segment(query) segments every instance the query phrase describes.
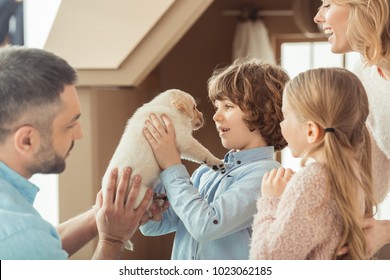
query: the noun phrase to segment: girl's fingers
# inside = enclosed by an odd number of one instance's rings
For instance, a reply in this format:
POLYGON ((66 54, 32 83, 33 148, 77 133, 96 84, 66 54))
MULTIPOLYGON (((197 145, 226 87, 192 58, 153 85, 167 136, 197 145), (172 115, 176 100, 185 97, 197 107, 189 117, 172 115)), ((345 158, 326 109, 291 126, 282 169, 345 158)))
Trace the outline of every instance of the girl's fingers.
POLYGON ((278 168, 276 175, 276 177, 281 178, 283 178, 285 173, 285 169, 283 168, 278 168))
POLYGON ((288 168, 289 169, 286 169, 284 176, 288 178, 289 178, 294 175, 294 173, 292 169, 288 168))
POLYGON ((267 180, 270 174, 270 172, 265 172, 262 179, 262 184, 267 180))
POLYGON ((268 178, 271 179, 275 177, 278 171, 278 170, 279 169, 276 168, 272 169, 269 173, 269 174, 268 178))

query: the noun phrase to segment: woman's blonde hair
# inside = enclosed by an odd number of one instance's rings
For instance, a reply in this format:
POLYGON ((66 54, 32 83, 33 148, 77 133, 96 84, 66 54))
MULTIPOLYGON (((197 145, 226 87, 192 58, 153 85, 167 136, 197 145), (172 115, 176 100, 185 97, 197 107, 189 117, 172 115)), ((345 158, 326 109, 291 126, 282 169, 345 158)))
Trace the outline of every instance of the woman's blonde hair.
POLYGON ((372 217, 375 204, 373 199, 372 182, 371 149, 370 135, 365 124, 369 109, 367 96, 364 87, 358 78, 347 70, 340 68, 320 68, 309 70, 300 74, 289 82, 286 86, 285 91, 286 98, 296 114, 303 121, 312 121, 322 128, 333 128, 334 132, 326 132, 323 138, 317 145, 306 151, 302 161, 303 166, 317 151, 324 152, 326 166, 330 174, 328 184, 331 198, 335 201, 343 221, 342 237, 333 258, 337 258, 336 253, 345 244, 349 245, 348 259, 364 259, 366 246, 362 225, 361 199, 359 201, 359 194, 362 189, 365 196, 365 216, 372 217))
POLYGON ((282 150, 287 144, 281 133, 280 123, 283 119, 281 108, 282 104, 282 95, 286 82, 289 81, 289 77, 285 70, 279 66, 266 63, 256 59, 249 59, 241 58, 236 60, 229 66, 225 68, 216 69, 208 81, 209 100, 214 104, 216 100, 230 99, 233 103, 237 104, 244 113, 243 120, 249 129, 253 131, 258 128, 261 135, 268 145, 274 146, 275 150, 282 150))
POLYGON ((390 62, 390 25, 389 12, 390 0, 332 0, 335 4, 342 5, 346 4, 350 6, 351 10, 348 22, 347 32, 346 36, 353 49, 360 53, 367 64, 371 66, 376 64, 382 60, 388 63, 390 62))

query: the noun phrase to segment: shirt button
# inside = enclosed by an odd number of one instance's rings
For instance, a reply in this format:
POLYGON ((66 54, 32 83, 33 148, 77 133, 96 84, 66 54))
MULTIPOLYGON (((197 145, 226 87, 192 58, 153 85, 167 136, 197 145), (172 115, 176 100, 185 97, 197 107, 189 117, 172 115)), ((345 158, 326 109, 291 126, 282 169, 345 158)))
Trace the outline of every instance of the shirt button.
POLYGON ((241 164, 241 161, 239 160, 235 163, 240 164, 241 164))
POLYGON ((213 224, 218 224, 218 220, 213 220, 213 224))

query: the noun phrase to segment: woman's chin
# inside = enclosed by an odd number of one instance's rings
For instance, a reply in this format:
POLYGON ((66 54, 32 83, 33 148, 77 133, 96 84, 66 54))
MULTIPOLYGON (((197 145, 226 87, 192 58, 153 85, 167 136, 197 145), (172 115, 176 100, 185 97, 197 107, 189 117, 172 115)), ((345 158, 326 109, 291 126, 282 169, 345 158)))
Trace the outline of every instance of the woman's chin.
POLYGON ((331 44, 331 49, 332 53, 337 54, 343 54, 354 51, 353 50, 349 45, 342 44, 344 45, 341 46, 334 41, 329 41, 331 44))

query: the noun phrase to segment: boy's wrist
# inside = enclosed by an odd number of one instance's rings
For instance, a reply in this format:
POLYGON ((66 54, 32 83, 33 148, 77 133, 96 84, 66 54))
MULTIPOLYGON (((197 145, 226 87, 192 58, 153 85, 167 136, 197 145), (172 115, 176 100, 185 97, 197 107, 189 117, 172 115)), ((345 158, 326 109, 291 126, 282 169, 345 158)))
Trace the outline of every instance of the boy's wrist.
POLYGON ((177 165, 182 164, 181 160, 180 159, 178 160, 173 161, 169 163, 168 163, 161 167, 162 170, 165 170, 173 166, 177 165))

